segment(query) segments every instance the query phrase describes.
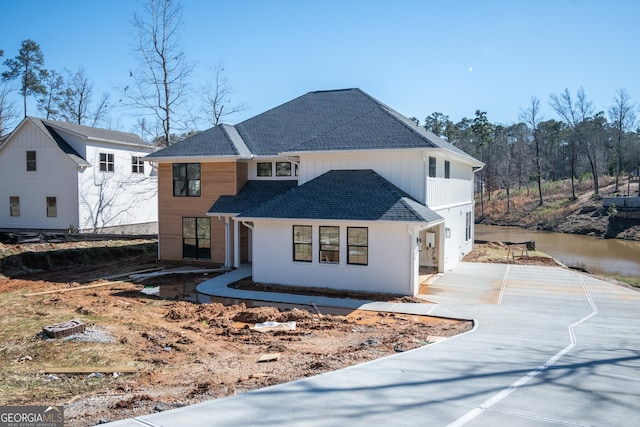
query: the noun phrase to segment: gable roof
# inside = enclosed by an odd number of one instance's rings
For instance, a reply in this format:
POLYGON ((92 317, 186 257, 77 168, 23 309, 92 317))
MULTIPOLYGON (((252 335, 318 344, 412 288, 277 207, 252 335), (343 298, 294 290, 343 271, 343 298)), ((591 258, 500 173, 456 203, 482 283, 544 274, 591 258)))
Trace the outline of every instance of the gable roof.
POLYGON ((237 131, 237 135, 250 154, 257 156, 272 156, 304 152, 359 150, 440 148, 451 152, 478 166, 483 164, 446 141, 427 131, 399 113, 359 89, 348 89, 310 92, 233 126, 229 125, 220 125, 152 154, 146 158, 205 156, 233 156, 246 157, 237 149, 238 141, 233 142, 229 135, 231 129, 237 131))
POLYGON ((372 170, 332 170, 300 186, 295 187, 248 210, 238 216, 244 219, 294 219, 327 220, 381 221, 408 222, 439 222, 443 220, 438 214, 416 201, 409 195, 372 170))
POLYGON ((52 128, 46 125, 43 125, 46 133, 50 135, 61 150, 66 154, 79 166, 85 167, 89 167, 92 165, 87 161, 72 147, 52 128))
POLYGON ((149 149, 151 147, 147 144, 138 136, 132 133, 122 132, 113 130, 98 128, 70 123, 32 117, 28 117, 36 124, 39 122, 55 129, 70 132, 82 136, 89 139, 113 143, 137 146, 149 149))

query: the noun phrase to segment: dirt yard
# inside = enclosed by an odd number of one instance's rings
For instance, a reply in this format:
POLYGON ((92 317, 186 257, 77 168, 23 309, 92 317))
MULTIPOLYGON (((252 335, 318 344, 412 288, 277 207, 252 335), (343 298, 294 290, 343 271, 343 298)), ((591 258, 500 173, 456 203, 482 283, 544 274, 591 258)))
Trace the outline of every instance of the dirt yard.
MULTIPOLYGON (((219 304, 201 304, 144 294, 141 290, 159 287, 160 293, 179 297, 191 293, 196 284, 214 276, 201 274, 164 276, 135 283, 126 278, 102 279, 130 271, 159 268, 150 254, 80 267, 70 267, 0 278, 0 405, 64 405, 66 426, 85 426, 174 408, 211 399, 234 395, 258 388, 338 369, 426 345, 437 337, 448 337, 469 330, 472 323, 418 316, 356 311, 343 315, 318 314, 301 309, 282 312, 272 307, 223 306, 219 304), (88 326, 85 333, 62 339, 49 339, 42 335, 42 326, 78 318, 88 326), (259 332, 255 324, 269 321, 282 323, 296 329, 259 332)), ((49 245, 45 250, 56 250, 49 245)))

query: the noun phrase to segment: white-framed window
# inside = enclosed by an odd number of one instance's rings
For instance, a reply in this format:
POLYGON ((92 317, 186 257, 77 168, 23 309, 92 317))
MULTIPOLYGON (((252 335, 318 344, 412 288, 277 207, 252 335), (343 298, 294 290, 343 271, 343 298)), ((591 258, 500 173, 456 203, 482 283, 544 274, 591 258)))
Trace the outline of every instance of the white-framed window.
POLYGON ((339 246, 340 238, 339 227, 335 226, 319 226, 320 257, 319 258, 321 263, 339 263, 339 246))
POLYGON ((207 217, 183 217, 182 222, 183 254, 183 259, 198 259, 211 260, 211 220, 207 217))
POLYGON ((293 261, 310 262, 312 261, 312 226, 300 225, 293 225, 293 261))
POLYGON ((36 151, 26 151, 26 170, 29 171, 35 171, 37 170, 36 151))
POLYGON ((46 199, 46 203, 47 217, 57 217, 57 198, 54 196, 47 196, 46 199))
POLYGON ((472 212, 468 212, 466 213, 465 234, 465 240, 468 241, 471 239, 473 222, 472 224, 472 212))
POLYGON ((431 178, 435 178, 437 170, 436 169, 436 158, 431 156, 429 156, 428 161, 429 170, 428 171, 428 176, 431 178))
POLYGON ((10 196, 10 216, 16 217, 20 216, 20 200, 19 196, 10 196))
POLYGON ((137 173, 144 174, 144 162, 141 157, 136 156, 132 156, 132 173, 137 173))
POLYGON ((357 265, 368 265, 368 227, 347 227, 347 250, 348 256, 347 263, 357 265))
POLYGON ((444 166, 444 178, 446 179, 450 179, 450 161, 446 160, 445 159, 444 166))
POLYGON ((99 170, 102 172, 114 172, 114 154, 110 153, 99 153, 99 170))

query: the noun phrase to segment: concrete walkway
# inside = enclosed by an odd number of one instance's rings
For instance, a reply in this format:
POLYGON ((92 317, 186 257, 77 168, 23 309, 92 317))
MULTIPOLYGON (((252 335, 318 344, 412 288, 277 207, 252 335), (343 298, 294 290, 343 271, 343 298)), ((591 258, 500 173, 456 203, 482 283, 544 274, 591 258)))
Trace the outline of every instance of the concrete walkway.
POLYGON ((473 331, 435 344, 341 370, 262 389, 232 397, 113 423, 112 426, 368 426, 375 425, 414 426, 418 425, 441 426, 635 426, 639 424, 640 400, 640 293, 556 267, 521 266, 490 264, 459 263, 454 270, 435 281, 428 297, 435 305, 474 318, 477 325, 473 331))

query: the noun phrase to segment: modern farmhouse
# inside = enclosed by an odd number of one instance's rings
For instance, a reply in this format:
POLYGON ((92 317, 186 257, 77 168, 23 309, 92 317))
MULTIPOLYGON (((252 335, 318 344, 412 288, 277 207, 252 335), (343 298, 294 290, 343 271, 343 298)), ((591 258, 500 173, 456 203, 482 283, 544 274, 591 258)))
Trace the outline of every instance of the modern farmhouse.
POLYGON ((444 272, 471 250, 473 242, 474 173, 483 167, 482 163, 358 89, 311 92, 233 126, 222 124, 145 157, 159 169, 159 258, 166 260, 198 260, 238 267, 242 263, 251 263, 254 281, 264 283, 415 295, 418 291, 420 269, 444 272))
POLYGON ((26 117, 0 145, 0 229, 11 230, 33 230, 130 233, 155 233, 157 229, 157 173, 141 159, 154 149, 134 134, 126 133, 31 117, 26 117))

